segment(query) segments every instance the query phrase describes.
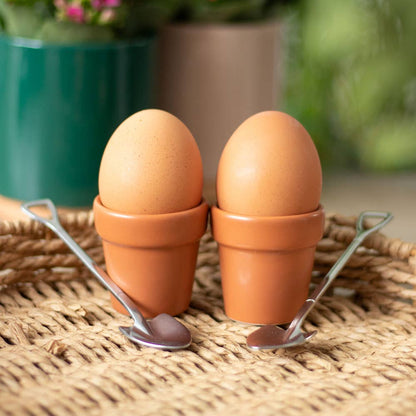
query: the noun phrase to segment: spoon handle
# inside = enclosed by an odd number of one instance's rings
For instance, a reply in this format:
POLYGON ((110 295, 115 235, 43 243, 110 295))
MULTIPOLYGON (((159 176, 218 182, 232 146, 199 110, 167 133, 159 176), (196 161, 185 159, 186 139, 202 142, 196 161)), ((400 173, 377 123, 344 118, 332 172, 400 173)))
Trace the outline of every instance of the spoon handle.
POLYGON ((50 229, 61 238, 72 251, 94 275, 100 282, 103 286, 107 288, 124 307, 129 312, 130 316, 134 319, 134 323, 147 335, 151 335, 151 330, 145 319, 137 308, 133 301, 117 286, 104 270, 97 265, 73 239, 62 226, 59 220, 56 208, 51 199, 42 199, 22 204, 21 208, 27 215, 43 224, 50 229), (51 214, 52 218, 50 219, 38 215, 29 208, 40 206, 47 207, 51 214))
POLYGON ((296 336, 297 333, 301 331, 301 327, 306 317, 330 285, 358 247, 368 235, 375 231, 380 229, 388 223, 393 218, 392 214, 384 212, 367 211, 360 214, 356 226, 356 236, 341 256, 336 262, 310 296, 305 302, 291 323, 287 331, 290 336, 296 336), (367 230, 364 228, 363 223, 366 218, 377 218, 382 220, 367 230))

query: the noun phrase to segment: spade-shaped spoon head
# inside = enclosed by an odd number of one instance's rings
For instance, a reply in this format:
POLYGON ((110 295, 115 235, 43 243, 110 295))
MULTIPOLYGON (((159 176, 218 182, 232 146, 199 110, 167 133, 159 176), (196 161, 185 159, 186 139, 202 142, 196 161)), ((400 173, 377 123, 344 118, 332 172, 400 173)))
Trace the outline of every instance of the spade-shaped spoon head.
POLYGON ((284 348, 291 347, 303 344, 315 335, 317 331, 306 333, 300 332, 296 334, 292 334, 288 331, 274 325, 265 325, 249 335, 247 339, 247 344, 250 348, 255 350, 284 348))
POLYGON ((135 326, 119 328, 122 333, 133 342, 146 346, 160 349, 171 350, 183 349, 189 346, 192 340, 191 335, 188 329, 170 315, 163 313, 148 321, 147 320, 147 325, 150 330, 150 334, 147 334, 135 326))

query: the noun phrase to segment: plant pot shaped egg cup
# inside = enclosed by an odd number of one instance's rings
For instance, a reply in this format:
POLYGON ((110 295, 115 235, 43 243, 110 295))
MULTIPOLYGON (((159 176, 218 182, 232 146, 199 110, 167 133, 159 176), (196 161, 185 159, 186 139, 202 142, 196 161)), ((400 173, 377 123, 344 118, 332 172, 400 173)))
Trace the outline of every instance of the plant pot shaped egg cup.
MULTIPOLYGON (((190 303, 200 237, 205 233, 207 223, 208 205, 204 200, 194 208, 174 213, 150 215, 133 215, 116 212, 104 207, 98 195, 94 201, 93 206, 96 230, 102 239, 107 272, 116 284, 131 297, 146 318, 151 318, 161 313, 165 313, 175 316, 185 311, 190 303)), ((112 305, 119 312, 126 313, 125 309, 111 296, 112 305)))
POLYGON ((320 206, 315 211, 299 215, 263 217, 238 215, 227 212, 217 207, 211 207, 211 217, 213 237, 218 243, 225 313, 233 320, 253 324, 285 324, 292 320, 308 296, 316 246, 324 232, 324 209, 320 206))

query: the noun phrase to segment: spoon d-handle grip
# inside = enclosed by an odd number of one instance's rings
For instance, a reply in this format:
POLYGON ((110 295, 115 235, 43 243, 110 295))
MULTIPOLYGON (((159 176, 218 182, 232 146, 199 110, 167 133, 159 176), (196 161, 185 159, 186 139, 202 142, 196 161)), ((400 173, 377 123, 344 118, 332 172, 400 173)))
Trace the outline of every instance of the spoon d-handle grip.
POLYGON ((327 274, 313 292, 309 299, 316 301, 322 296, 332 282, 334 280, 356 250, 366 237, 375 231, 380 229, 386 225, 393 217, 391 213, 371 211, 366 211, 361 213, 356 224, 356 236, 344 252, 335 263, 327 274), (371 218, 383 219, 379 222, 370 228, 364 228, 364 220, 371 218))
POLYGON ((289 327, 288 331, 293 332, 299 330, 304 320, 320 298, 325 292, 358 247, 369 234, 384 227, 387 223, 391 221, 393 217, 391 213, 374 211, 365 211, 360 214, 356 224, 356 236, 344 252, 335 263, 310 296, 305 302, 300 309, 289 327), (370 228, 364 228, 364 221, 370 218, 375 218, 382 220, 370 228))
POLYGON ((113 281, 103 269, 99 267, 73 239, 62 226, 59 220, 57 211, 55 206, 50 199, 43 199, 24 203, 21 207, 22 211, 26 213, 31 218, 40 222, 50 229, 62 239, 71 250, 84 264, 94 275, 100 282, 103 286, 107 288, 126 309, 139 327, 141 327, 143 331, 149 335, 151 334, 151 330, 146 321, 139 311, 134 303, 113 281), (51 218, 46 218, 37 214, 30 209, 34 207, 47 207, 51 214, 51 218))

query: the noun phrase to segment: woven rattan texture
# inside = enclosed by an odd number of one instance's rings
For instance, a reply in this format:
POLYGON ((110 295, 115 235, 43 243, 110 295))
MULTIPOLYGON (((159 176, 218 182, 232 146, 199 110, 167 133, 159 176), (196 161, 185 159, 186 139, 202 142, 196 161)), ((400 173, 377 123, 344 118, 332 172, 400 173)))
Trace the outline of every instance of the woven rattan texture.
MULTIPOLYGON (((416 408, 416 245, 386 238, 379 234, 369 237, 334 283, 334 290, 322 299, 305 324, 307 331, 318 329, 318 334, 306 345, 286 350, 252 352, 245 344, 246 337, 255 327, 232 322, 225 316, 221 296, 220 275, 216 246, 208 232, 202 240, 191 307, 179 319, 192 331, 193 343, 188 350, 169 352, 140 347, 131 343, 118 331, 118 326, 129 324, 129 319, 111 310, 108 294, 89 274, 59 240, 40 224, 1 222, 0 228, 0 413, 10 415, 227 415, 308 415, 317 413, 325 415, 415 415, 416 408)), ((354 220, 334 215, 327 218, 325 235, 316 251, 314 282, 328 270, 354 236, 354 220)), ((78 213, 62 219, 64 226, 98 263, 104 263, 100 242, 95 232, 91 213, 78 213)))

